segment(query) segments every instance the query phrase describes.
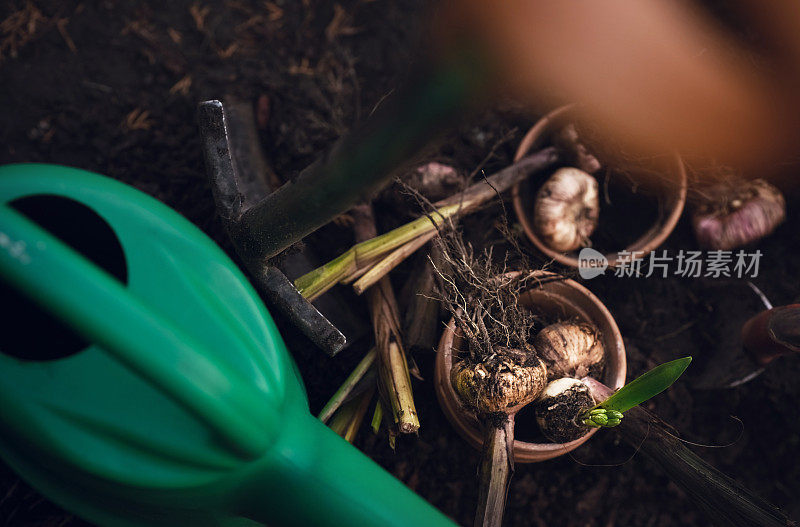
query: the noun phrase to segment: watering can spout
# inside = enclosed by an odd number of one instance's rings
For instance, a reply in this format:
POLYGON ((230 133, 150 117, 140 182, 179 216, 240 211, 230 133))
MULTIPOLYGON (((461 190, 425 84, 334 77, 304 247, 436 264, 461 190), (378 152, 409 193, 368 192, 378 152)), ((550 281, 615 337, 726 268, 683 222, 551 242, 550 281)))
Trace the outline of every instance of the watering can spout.
POLYGON ((331 527, 347 525, 366 527, 406 527, 410 525, 423 525, 427 527, 452 527, 454 523, 383 469, 363 456, 359 451, 309 414, 287 423, 285 431, 272 448, 270 455, 247 478, 246 491, 242 493, 241 514, 251 519, 269 524, 303 527, 311 525, 319 527, 331 527))

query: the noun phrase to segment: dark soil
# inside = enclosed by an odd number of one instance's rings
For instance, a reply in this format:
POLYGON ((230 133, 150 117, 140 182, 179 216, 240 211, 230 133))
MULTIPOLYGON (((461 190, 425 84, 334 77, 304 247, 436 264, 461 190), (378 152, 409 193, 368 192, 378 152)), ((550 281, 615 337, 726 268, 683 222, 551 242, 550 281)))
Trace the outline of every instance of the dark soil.
MULTIPOLYGON (((286 179, 304 168, 391 92, 413 58, 420 22, 429 18, 419 0, 391 2, 348 0, 338 2, 229 0, 225 2, 24 2, 4 2, 0 15, 0 163, 31 161, 65 164, 101 173, 132 185, 176 208, 230 253, 232 249, 216 216, 202 161, 194 112, 199 101, 230 96, 261 103, 263 147, 276 173, 286 179), (23 20, 12 36, 7 30, 15 20, 23 20)), ((691 441, 728 447, 696 449, 700 456, 796 517, 800 517, 800 465, 796 462, 799 440, 800 359, 784 357, 751 383, 723 393, 693 390, 691 381, 702 371, 723 336, 735 334, 739 318, 726 309, 743 294, 742 283, 708 288, 708 280, 684 278, 618 278, 608 274, 585 283, 615 315, 627 346, 629 379, 666 360, 692 354, 696 359, 685 379, 646 405, 691 441)), ((679 489, 648 462, 620 443, 613 432, 602 431, 574 454, 539 464, 516 466, 504 524, 518 526, 708 526, 709 522, 679 489)), ((358 447, 459 523, 471 526, 477 492, 475 477, 479 456, 452 430, 437 404, 432 384, 434 351, 416 354, 425 381, 413 382, 422 427, 418 437, 400 438, 393 452, 384 435, 374 436, 365 424, 356 441, 358 447)), ((507 165, 532 116, 522 118, 505 103, 469 119, 446 138, 437 156, 469 174, 495 149, 482 168, 488 174, 507 165)), ((790 219, 758 247, 763 254, 759 276, 753 280, 776 305, 795 302, 800 294, 799 192, 785 188, 790 219)), ((279 318, 280 326, 306 380, 312 412, 318 411, 370 345, 367 338, 329 360, 279 318)), ((0 525, 86 526, 46 500, 4 467, 0 467, 0 525)), ((511 212, 509 203, 491 206, 462 222, 466 236, 479 246, 502 241, 503 211, 511 212)), ((344 222, 330 224, 307 240, 323 258, 334 257, 352 243, 351 229, 344 222)), ((685 217, 663 247, 672 254, 697 247, 685 217)), ((396 225, 403 218, 387 213, 378 217, 380 231, 396 225)), ((647 226, 646 212, 631 209, 629 223, 647 226)), ((545 263, 522 235, 519 242, 535 263, 545 263)), ((407 265, 393 274, 397 290, 410 273, 407 265)), ((351 303, 361 316, 367 311, 354 296, 351 303)), ((511 214, 511 232, 521 233, 511 214)))

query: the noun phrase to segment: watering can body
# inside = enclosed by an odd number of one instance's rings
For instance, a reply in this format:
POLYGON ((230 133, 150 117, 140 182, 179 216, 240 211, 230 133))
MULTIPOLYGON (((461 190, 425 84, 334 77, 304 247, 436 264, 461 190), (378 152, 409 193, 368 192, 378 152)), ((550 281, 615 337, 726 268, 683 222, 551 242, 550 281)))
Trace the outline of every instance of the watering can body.
MULTIPOLYGON (((8 353, 0 346, 0 456, 35 488, 66 508, 95 523, 112 526, 156 525, 247 526, 263 522, 273 525, 452 525, 444 516, 311 416, 299 373, 262 302, 237 267, 208 237, 171 209, 131 187, 85 171, 49 165, 12 165, 0 168, 0 279, 86 340, 86 347, 43 359, 8 353), (43 217, 60 204, 87 208, 103 228, 111 231, 119 245, 124 273, 114 274, 92 262, 27 211, 39 199, 44 205, 43 217)), ((45 328, 4 328, 4 331, 49 331, 45 328)))

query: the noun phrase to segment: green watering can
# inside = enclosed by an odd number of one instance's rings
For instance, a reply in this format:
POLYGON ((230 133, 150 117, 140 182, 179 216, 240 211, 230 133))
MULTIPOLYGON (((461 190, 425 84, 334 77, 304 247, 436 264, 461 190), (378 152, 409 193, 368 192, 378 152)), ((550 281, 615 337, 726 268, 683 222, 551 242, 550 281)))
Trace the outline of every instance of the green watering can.
POLYGON ((266 523, 272 526, 453 526, 447 518, 310 415, 302 380, 271 318, 243 274, 207 236, 170 208, 131 187, 89 172, 57 166, 28 164, 0 167, 0 275, 2 311, 17 319, 5 321, 0 342, 0 454, 5 462, 47 497, 90 521, 107 526, 175 525, 244 527, 266 523), (99 242, 105 251, 95 254, 99 242))

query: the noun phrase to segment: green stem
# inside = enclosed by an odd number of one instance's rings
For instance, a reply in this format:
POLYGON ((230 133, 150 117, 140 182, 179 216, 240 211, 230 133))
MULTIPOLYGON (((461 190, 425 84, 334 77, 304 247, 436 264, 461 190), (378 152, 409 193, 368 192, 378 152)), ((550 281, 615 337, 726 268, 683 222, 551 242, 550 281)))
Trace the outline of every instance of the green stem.
POLYGON ((358 397, 345 403, 334 416, 330 424, 330 428, 348 442, 353 443, 367 410, 375 392, 374 388, 366 391, 358 397))
POLYGON ((557 152, 553 147, 547 148, 528 156, 488 178, 471 186, 463 192, 436 203, 437 209, 389 232, 358 243, 337 258, 297 279, 294 284, 305 298, 313 300, 338 283, 345 280, 364 266, 372 266, 390 252, 429 233, 434 232, 448 220, 459 214, 466 214, 475 210, 482 204, 515 185, 533 173, 551 166, 558 160, 557 152))
POLYGON ((384 234, 356 244, 347 251, 335 259, 320 267, 311 271, 295 280, 295 285, 304 297, 310 300, 314 300, 333 286, 342 281, 363 266, 371 263, 402 245, 436 229, 443 224, 446 219, 452 217, 461 207, 460 203, 437 210, 429 216, 422 216, 413 221, 384 234))
POLYGON ((377 399, 371 423, 371 428, 376 435, 379 432, 381 423, 382 423, 384 413, 383 412, 383 408, 381 400, 377 399))
POLYGON ((375 348, 371 348, 346 379, 319 413, 318 418, 325 424, 334 413, 345 401, 359 382, 372 367, 374 363, 377 354, 375 348))

